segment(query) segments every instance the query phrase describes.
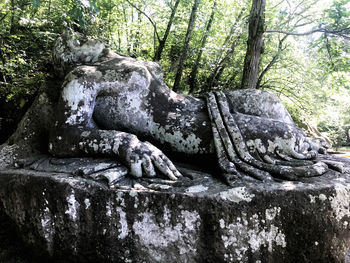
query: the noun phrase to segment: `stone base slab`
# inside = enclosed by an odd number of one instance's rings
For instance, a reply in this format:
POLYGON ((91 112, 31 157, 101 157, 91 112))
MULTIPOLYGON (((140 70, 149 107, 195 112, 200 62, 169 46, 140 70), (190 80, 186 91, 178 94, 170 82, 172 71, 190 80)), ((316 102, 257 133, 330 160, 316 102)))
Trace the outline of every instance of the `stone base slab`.
POLYGON ((0 171, 0 211, 9 216, 14 222, 22 239, 36 251, 40 251, 59 262, 266 262, 344 262, 350 245, 350 175, 330 172, 321 177, 306 179, 301 182, 274 182, 268 183, 240 181, 233 187, 226 186, 221 181, 201 172, 189 184, 177 187, 173 186, 159 185, 158 190, 147 188, 136 182, 131 189, 110 189, 107 185, 64 173, 40 172, 22 169, 0 171))

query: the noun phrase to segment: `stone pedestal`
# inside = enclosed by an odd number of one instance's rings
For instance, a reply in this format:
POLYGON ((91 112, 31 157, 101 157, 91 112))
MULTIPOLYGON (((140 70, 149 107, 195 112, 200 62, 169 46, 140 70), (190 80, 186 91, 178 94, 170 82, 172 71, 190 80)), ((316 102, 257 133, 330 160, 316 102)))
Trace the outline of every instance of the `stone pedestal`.
POLYGON ((40 172, 22 169, 0 171, 0 211, 8 215, 14 222, 22 239, 36 251, 40 251, 59 262, 344 262, 347 252, 350 247, 350 175, 330 172, 321 177, 307 179, 301 182, 276 182, 268 183, 240 181, 233 187, 226 186, 221 181, 201 172, 193 172, 194 179, 187 183, 171 186, 153 184, 152 187, 144 187, 142 181, 135 181, 132 189, 111 189, 107 185, 64 173, 40 172))

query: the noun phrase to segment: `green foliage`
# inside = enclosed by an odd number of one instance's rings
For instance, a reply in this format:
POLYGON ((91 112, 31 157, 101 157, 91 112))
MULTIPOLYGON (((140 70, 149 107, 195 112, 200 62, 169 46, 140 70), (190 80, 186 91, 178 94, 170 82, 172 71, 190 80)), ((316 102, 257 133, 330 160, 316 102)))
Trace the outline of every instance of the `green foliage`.
MULTIPOLYGON (((171 13, 175 4, 174 0, 6 0, 0 2, 0 119, 16 123, 46 77, 53 75, 50 54, 54 41, 61 32, 68 27, 103 40, 115 51, 141 59, 152 60, 167 28, 171 13)), ((350 9, 349 0, 329 0, 325 1, 307 0, 269 0, 266 7, 265 44, 260 66, 259 88, 274 91, 284 100, 297 123, 301 125, 306 122, 316 125, 336 141, 343 143, 340 138, 345 138, 344 133, 350 123, 350 81, 350 47, 349 43, 350 9), (315 32, 298 36, 298 32, 315 32), (291 32, 296 34, 285 34, 291 32)), ((206 33, 206 27, 215 0, 200 0, 195 26, 189 46, 188 58, 185 63, 181 84, 181 90, 188 93, 190 74, 196 62, 204 34, 209 34, 199 63, 196 79, 197 86, 194 92, 199 93, 213 89, 234 89, 240 87, 246 47, 249 12, 251 0, 217 0, 214 18, 210 31, 206 33)), ((165 80, 169 87, 173 84, 183 46, 191 10, 194 0, 181 0, 176 12, 160 61, 165 75, 165 80)))
POLYGON ((41 1, 39 0, 32 0, 32 4, 33 8, 37 10, 40 6, 41 5, 41 1))
POLYGON ((350 33, 349 14, 349 1, 339 0, 329 1, 327 5, 322 6, 325 2, 310 0, 303 1, 289 1, 289 4, 275 5, 278 1, 273 1, 269 3, 267 18, 267 29, 275 32, 266 34, 265 52, 262 59, 261 71, 278 55, 276 60, 262 79, 262 88, 273 90, 284 100, 296 123, 302 126, 307 122, 317 127, 333 140, 334 145, 337 146, 345 143, 347 139, 346 134, 350 109, 349 103, 350 99, 350 51, 348 42, 350 33), (294 34, 276 33, 280 31, 296 33, 294 34))
POLYGON ((51 0, 47 1, 33 0, 29 1, 25 0, 0 1, 0 103, 0 122, 2 128, 1 132, 0 143, 10 134, 34 97, 45 78, 52 75, 51 52, 54 42, 59 34, 68 26, 74 27, 81 31, 87 31, 89 22, 90 24, 94 15, 97 11, 93 2, 85 0, 83 1, 74 0, 70 1, 57 1, 51 0))

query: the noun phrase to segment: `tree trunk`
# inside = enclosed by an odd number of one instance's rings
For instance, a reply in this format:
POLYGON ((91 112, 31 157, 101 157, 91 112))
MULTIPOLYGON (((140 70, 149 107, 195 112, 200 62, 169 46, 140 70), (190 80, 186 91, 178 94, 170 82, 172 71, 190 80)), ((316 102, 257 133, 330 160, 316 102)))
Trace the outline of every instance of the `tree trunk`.
POLYGON ((196 85, 196 81, 198 69, 202 54, 203 54, 203 50, 206 44, 208 38, 212 23, 213 22, 216 9, 217 2, 215 1, 214 1, 211 14, 209 18, 205 32, 200 46, 198 55, 194 65, 190 74, 189 85, 189 91, 191 94, 194 90, 196 85))
POLYGON ((235 44, 239 37, 234 40, 233 39, 237 26, 241 21, 242 23, 242 17, 245 10, 246 9, 242 9, 236 19, 235 24, 231 25, 229 34, 226 37, 223 45, 222 46, 215 62, 215 66, 208 78, 206 80, 204 90, 206 91, 210 91, 214 84, 214 80, 218 78, 216 76, 222 66, 223 62, 227 59, 230 53, 233 53, 234 47, 235 49, 235 44), (228 52, 227 50, 231 40, 232 42, 231 47, 228 52))
POLYGON ((212 88, 216 86, 224 70, 228 65, 229 60, 234 52, 235 49, 238 41, 239 41, 240 37, 240 36, 241 35, 237 36, 235 40, 232 41, 232 43, 231 47, 227 52, 225 56, 218 62, 214 70, 210 76, 208 78, 206 84, 206 91, 210 91, 212 88))
POLYGON ((281 40, 280 38, 279 43, 278 50, 272 59, 264 69, 261 73, 258 78, 257 84, 257 88, 259 88, 261 85, 262 80, 265 75, 277 61, 280 55, 283 51, 283 42, 287 39, 288 35, 285 35, 281 40))
POLYGON ((180 0, 176 0, 174 7, 173 6, 172 11, 168 22, 167 27, 162 39, 160 41, 154 56, 153 61, 159 61, 161 58, 162 53, 166 43, 167 38, 170 32, 170 31, 173 21, 177 8, 180 2, 180 0))
POLYGON ((129 29, 128 20, 127 16, 128 17, 126 13, 127 11, 124 5, 123 8, 123 15, 126 31, 125 29, 126 38, 126 42, 128 53, 129 51, 129 41, 130 43, 129 34, 129 29))
POLYGON ((16 8, 16 4, 14 0, 11 0, 11 11, 10 9, 11 14, 11 18, 10 22, 11 21, 9 33, 12 34, 14 34, 15 30, 15 22, 16 8))
POLYGON ((140 47, 140 29, 142 21, 141 16, 142 14, 139 10, 137 14, 138 26, 134 35, 134 39, 133 52, 135 56, 138 52, 140 47))
POLYGON ((127 44, 128 55, 132 57, 133 57, 133 53, 132 53, 134 42, 134 31, 133 27, 134 17, 134 11, 135 10, 131 9, 131 23, 128 29, 129 31, 130 39, 127 44))
MULTIPOLYGON (((154 34, 154 38, 153 42, 154 50, 156 45, 155 43, 157 39, 159 44, 160 40, 161 41, 159 36, 156 23, 153 21, 151 17, 147 15, 144 11, 140 10, 142 9, 128 0, 126 0, 127 3, 138 11, 139 26, 140 26, 141 22, 140 14, 144 15, 149 21, 152 25, 154 30, 153 29, 154 34)), ((132 23, 133 21, 133 12, 132 14, 132 23)), ((139 41, 137 41, 138 46, 139 45, 139 41)))
POLYGON ((260 61, 260 57, 263 50, 263 38, 265 19, 265 8, 266 0, 253 0, 252 5, 250 13, 249 24, 249 32, 247 44, 247 50, 244 62, 243 76, 242 81, 242 89, 251 88, 257 88, 256 86, 258 77, 259 65, 260 61))
POLYGON ((176 74, 175 81, 173 86, 173 90, 176 92, 179 90, 180 84, 181 79, 183 71, 184 63, 186 61, 188 53, 189 44, 192 34, 195 22, 197 10, 199 5, 199 0, 194 0, 194 5, 193 5, 187 30, 184 44, 182 54, 180 58, 178 69, 176 74))
POLYGON ((121 38, 119 26, 117 30, 118 40, 118 49, 117 47, 118 53, 121 53, 121 38))

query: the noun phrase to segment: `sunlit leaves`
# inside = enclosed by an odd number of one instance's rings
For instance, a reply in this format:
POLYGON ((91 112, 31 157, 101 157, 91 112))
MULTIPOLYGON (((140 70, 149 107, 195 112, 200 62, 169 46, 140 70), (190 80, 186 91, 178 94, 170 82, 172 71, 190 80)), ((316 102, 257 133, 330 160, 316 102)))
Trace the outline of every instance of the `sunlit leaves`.
MULTIPOLYGON (((152 60, 159 42, 156 35, 155 30, 160 38, 164 35, 175 0, 128 0, 132 5, 124 0, 9 0, 0 2, 0 97, 19 105, 38 89, 40 82, 50 71, 50 53, 55 39, 65 28, 69 27, 105 41, 110 48, 120 53, 142 59, 152 60)), ((272 29, 300 33, 318 29, 327 29, 341 34, 319 32, 301 37, 289 35, 285 40, 282 33, 265 34, 265 47, 260 66, 260 73, 277 57, 261 81, 261 87, 275 92, 283 98, 296 119, 300 121, 307 120, 315 124, 324 123, 332 118, 332 123, 329 127, 342 127, 350 123, 350 106, 343 101, 350 100, 350 54, 349 46, 350 9, 349 0, 268 0, 266 10, 266 30, 272 29)), ((251 0, 217 0, 215 15, 199 64, 197 76, 197 91, 203 91, 214 70, 220 72, 215 82, 215 89, 232 89, 238 87, 241 81, 243 61, 245 56, 247 36, 247 24, 251 0)), ((167 84, 173 83, 183 45, 193 0, 181 0, 162 54, 161 61, 167 84)), ((191 70, 195 64, 214 0, 202 0, 198 9, 196 23, 189 46, 189 51, 183 75, 182 88, 186 91, 191 70)))

